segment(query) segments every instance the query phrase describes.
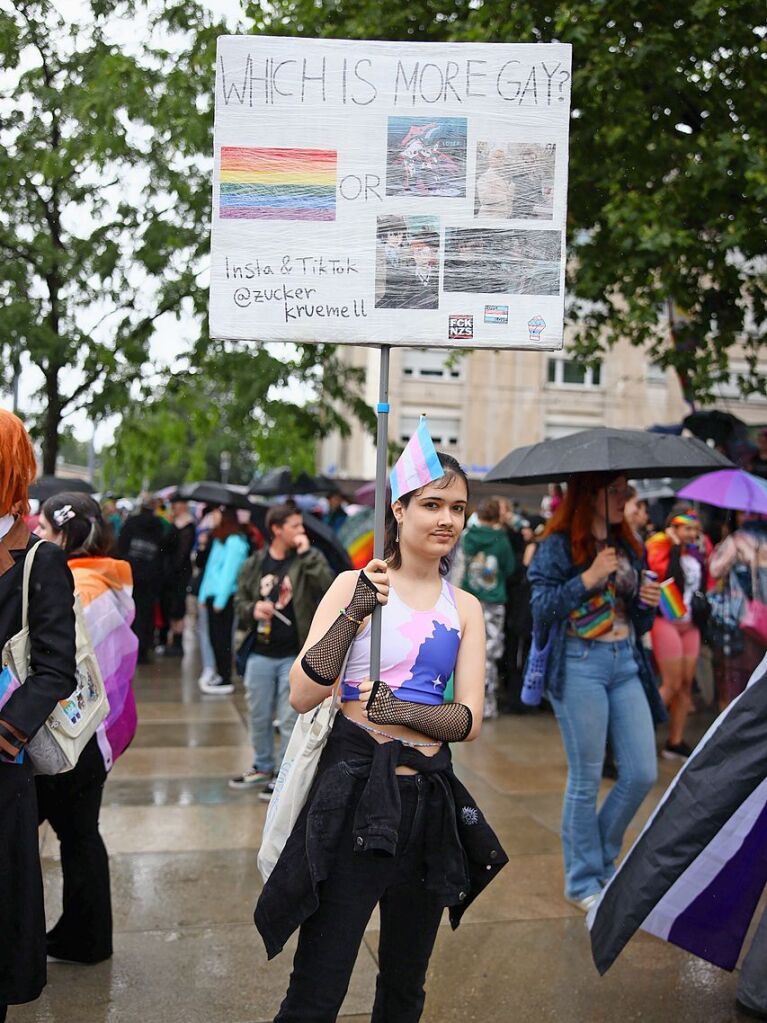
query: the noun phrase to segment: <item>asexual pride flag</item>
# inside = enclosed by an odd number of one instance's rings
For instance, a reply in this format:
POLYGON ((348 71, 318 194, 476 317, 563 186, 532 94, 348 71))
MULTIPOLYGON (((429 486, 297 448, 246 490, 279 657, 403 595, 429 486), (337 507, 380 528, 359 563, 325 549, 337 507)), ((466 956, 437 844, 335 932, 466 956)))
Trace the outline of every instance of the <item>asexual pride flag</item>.
POLYGON ((257 219, 335 221, 336 183, 336 151, 330 150, 268 148, 220 147, 220 217, 226 219, 257 219))

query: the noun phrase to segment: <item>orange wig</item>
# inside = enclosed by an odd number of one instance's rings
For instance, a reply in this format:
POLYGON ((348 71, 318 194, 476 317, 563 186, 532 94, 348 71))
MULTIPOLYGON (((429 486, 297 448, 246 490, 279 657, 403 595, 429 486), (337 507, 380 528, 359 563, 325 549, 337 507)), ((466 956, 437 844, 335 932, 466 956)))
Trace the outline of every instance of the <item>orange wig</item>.
MULTIPOLYGON (((593 473, 585 473, 572 476, 563 500, 549 521, 544 532, 543 537, 559 532, 569 534, 573 564, 580 565, 592 561, 597 554, 597 545, 593 533, 593 496, 621 474, 593 473)), ((619 526, 610 527, 614 537, 618 536, 641 557, 643 552, 642 545, 625 519, 619 526)))
POLYGON ((28 488, 37 476, 37 465, 32 445, 27 431, 19 418, 6 410, 0 409, 0 516, 16 513, 24 514, 28 513, 28 488))

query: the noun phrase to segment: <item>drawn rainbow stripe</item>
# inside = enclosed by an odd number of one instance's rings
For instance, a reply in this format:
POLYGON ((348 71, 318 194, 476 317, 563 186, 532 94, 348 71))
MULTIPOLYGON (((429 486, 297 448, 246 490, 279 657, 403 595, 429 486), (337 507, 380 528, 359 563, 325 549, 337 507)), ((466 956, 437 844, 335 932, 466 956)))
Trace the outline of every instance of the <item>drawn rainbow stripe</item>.
POLYGON ((687 612, 687 608, 684 602, 683 597, 676 583, 673 579, 667 579, 661 585, 660 608, 661 612, 665 618, 672 621, 682 619, 687 612))
POLYGON ((250 219, 335 221, 337 155, 335 151, 309 149, 220 147, 220 217, 224 219, 250 219))

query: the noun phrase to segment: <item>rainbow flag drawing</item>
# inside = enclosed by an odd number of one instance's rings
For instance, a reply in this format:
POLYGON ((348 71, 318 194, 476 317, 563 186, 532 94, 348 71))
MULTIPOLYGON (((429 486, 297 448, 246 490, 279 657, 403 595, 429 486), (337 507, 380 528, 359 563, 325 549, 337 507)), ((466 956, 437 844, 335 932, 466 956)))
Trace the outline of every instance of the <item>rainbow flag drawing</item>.
POLYGON ((686 615, 688 610, 684 602, 683 597, 674 579, 668 579, 661 583, 661 587, 660 608, 661 612, 666 619, 672 621, 681 619, 686 615))
POLYGON ((308 149, 225 147, 220 149, 220 218, 227 219, 297 220, 335 221, 337 155, 335 151, 308 149))

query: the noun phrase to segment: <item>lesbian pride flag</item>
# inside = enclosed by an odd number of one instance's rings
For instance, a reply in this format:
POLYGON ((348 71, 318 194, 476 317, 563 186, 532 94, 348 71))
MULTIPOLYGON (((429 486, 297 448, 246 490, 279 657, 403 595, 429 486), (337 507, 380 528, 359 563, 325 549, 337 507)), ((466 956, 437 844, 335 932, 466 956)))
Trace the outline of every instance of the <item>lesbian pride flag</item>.
POLYGON ((444 470, 439 460, 428 430, 425 416, 421 416, 417 430, 412 436, 390 474, 391 496, 392 503, 401 496, 421 487, 443 476, 444 470))
POLYGON ((661 585, 660 608, 661 612, 666 619, 672 621, 681 619, 686 615, 688 610, 685 604, 681 593, 676 583, 673 579, 667 579, 661 585))
POLYGON ((336 151, 307 149, 220 147, 220 216, 224 219, 299 220, 334 221, 336 198, 336 151))

